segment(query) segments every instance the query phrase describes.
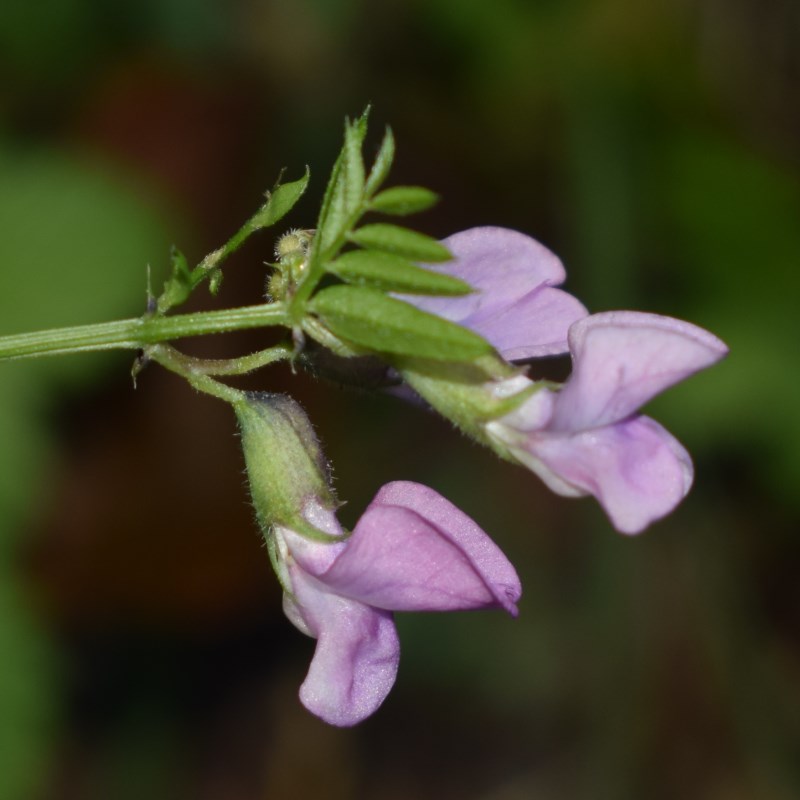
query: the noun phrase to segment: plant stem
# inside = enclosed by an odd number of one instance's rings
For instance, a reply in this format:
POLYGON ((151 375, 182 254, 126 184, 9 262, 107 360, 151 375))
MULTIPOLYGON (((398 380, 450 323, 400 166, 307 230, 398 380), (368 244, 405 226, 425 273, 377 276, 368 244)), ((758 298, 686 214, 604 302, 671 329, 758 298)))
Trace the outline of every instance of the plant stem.
POLYGON ((204 393, 233 404, 244 399, 245 393, 192 368, 190 359, 184 356, 173 348, 167 345, 155 345, 148 348, 148 357, 165 368, 181 376, 198 391, 204 393))
MULTIPOLYGON (((230 359, 211 359, 197 358, 180 353, 169 345, 160 344, 147 348, 146 354, 152 357, 154 352, 163 353, 168 351, 176 355, 183 366, 186 370, 198 375, 215 376, 232 376, 243 375, 282 360, 288 360, 295 354, 292 346, 285 344, 279 344, 273 347, 248 355, 230 359)), ((159 357, 153 360, 160 361, 159 357)))
POLYGON ((55 329, 0 337, 0 361, 34 357, 113 349, 141 349, 149 345, 186 337, 271 326, 292 326, 283 303, 272 303, 226 310, 201 312, 165 317, 147 316, 110 322, 55 329))

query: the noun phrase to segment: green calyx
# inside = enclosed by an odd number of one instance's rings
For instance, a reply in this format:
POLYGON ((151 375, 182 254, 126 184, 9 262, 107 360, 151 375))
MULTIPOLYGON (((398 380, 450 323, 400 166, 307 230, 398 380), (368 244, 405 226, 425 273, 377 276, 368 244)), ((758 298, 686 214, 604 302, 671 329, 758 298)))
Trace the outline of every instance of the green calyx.
POLYGON ((285 395, 261 393, 243 393, 240 399, 232 403, 238 419, 251 495, 260 527, 267 540, 271 528, 277 525, 290 528, 300 534, 319 541, 337 541, 341 538, 319 530, 302 517, 302 511, 312 498, 322 506, 332 510, 336 508, 337 502, 330 485, 328 467, 316 435, 306 414, 297 402, 285 395))
POLYGON ((396 359, 393 364, 408 384, 436 410, 471 437, 495 450, 501 457, 511 460, 507 451, 485 432, 486 423, 499 419, 517 409, 544 384, 526 381, 522 372, 494 354, 479 357, 468 363, 457 363, 415 358, 396 359))

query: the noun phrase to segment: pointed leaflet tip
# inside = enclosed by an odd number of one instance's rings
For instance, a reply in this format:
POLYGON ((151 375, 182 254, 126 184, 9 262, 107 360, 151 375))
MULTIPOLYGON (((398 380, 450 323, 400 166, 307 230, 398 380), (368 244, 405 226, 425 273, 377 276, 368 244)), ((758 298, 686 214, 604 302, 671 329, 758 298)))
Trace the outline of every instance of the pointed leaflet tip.
POLYGON ((368 125, 369 116, 371 112, 371 104, 368 103, 365 107, 360 116, 353 122, 354 127, 358 127, 362 139, 362 141, 366 133, 368 125))
POLYGON ((395 143, 391 128, 387 126, 385 130, 385 134, 366 183, 365 190, 365 195, 370 198, 380 187, 387 177, 393 162, 395 153, 395 143))
POLYGON ((351 219, 362 204, 364 192, 364 169, 362 153, 363 142, 367 128, 366 110, 359 119, 352 123, 349 119, 345 119, 344 143, 332 170, 325 192, 318 220, 316 241, 312 254, 312 262, 341 236, 347 227, 355 223, 355 219, 351 219))
POLYGON ((282 184, 278 183, 272 192, 268 193, 266 202, 250 220, 250 225, 253 230, 270 227, 285 216, 295 205, 306 190, 310 176, 310 169, 306 166, 304 175, 298 180, 282 184))

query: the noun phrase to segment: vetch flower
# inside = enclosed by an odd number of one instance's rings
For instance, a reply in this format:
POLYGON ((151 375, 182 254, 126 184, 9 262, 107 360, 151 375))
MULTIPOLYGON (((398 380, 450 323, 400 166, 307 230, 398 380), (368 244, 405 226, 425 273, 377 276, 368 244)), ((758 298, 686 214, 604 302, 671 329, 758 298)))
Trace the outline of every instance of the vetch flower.
POLYGON ((728 348, 716 337, 691 323, 653 314, 623 311, 595 314, 573 324, 568 334, 574 372, 558 392, 544 386, 525 400, 516 410, 486 425, 488 435, 507 446, 511 455, 541 476, 550 488, 563 496, 595 495, 619 531, 636 534, 653 521, 669 513, 687 494, 693 479, 692 461, 683 446, 656 421, 637 413, 640 406, 665 389, 723 358, 728 348))
MULTIPOLYGON (((357 723, 377 710, 394 683, 399 659, 399 646, 392 611, 445 611, 485 608, 503 608, 514 616, 521 589, 514 569, 489 537, 470 518, 430 488, 415 483, 397 482, 384 486, 361 517, 351 535, 338 544, 311 541, 280 525, 275 528, 286 587, 284 607, 288 617, 300 630, 318 639, 310 670, 299 692, 302 703, 330 724, 347 726, 357 723)), ((311 501, 305 511, 311 521, 331 533, 341 531, 333 513, 323 511, 311 501)))
POLYGON ((389 483, 380 490, 348 536, 335 518, 335 504, 316 437, 302 409, 288 397, 250 394, 237 406, 252 497, 277 573, 285 591, 284 610, 298 629, 317 639, 316 651, 300 691, 301 702, 312 712, 333 725, 354 725, 376 711, 395 682, 399 659, 399 644, 392 611, 442 611, 500 607, 515 615, 521 588, 513 566, 475 522, 433 490, 412 482, 389 483))
POLYGON ((470 229, 444 240, 455 260, 435 266, 470 283, 478 291, 463 297, 403 298, 420 308, 470 328, 488 338, 502 357, 484 356, 468 367, 401 358, 395 364, 408 384, 432 406, 474 438, 493 448, 501 457, 523 464, 538 474, 553 491, 566 496, 595 495, 618 530, 634 534, 672 510, 688 492, 694 476, 691 460, 685 449, 658 422, 637 413, 641 405, 666 388, 715 363, 727 353, 727 347, 713 335, 689 323, 657 315, 624 311, 590 315, 575 298, 555 287, 565 279, 561 261, 531 238, 514 231, 491 227, 470 229), (536 383, 507 362, 569 352, 574 370, 562 388, 550 383, 536 383))

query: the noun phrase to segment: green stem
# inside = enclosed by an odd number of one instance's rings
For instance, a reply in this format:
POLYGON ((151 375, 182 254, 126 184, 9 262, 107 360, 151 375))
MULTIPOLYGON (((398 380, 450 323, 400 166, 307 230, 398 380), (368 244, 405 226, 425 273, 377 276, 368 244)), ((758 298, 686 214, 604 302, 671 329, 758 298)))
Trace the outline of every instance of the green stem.
POLYGON ((170 346, 166 345, 155 345, 147 349, 147 356, 163 367, 181 376, 198 391, 213 396, 230 403, 234 404, 243 400, 245 393, 216 380, 208 375, 193 369, 191 365, 191 360, 170 346))
POLYGON ((287 360, 293 357, 295 348, 286 344, 279 344, 273 347, 248 355, 230 359, 207 359, 194 357, 183 354, 168 345, 157 345, 147 350, 147 355, 151 355, 155 348, 161 353, 168 349, 179 356, 181 362, 187 370, 195 374, 211 376, 232 376, 243 375, 282 360, 287 360))
POLYGON ((201 312, 165 317, 151 316, 13 335, 0 337, 0 361, 43 356, 113 349, 141 349, 153 344, 186 337, 271 326, 292 326, 283 303, 272 303, 226 310, 201 312))
POLYGON ((205 256, 198 265, 197 269, 204 275, 221 266, 222 262, 232 254, 254 233, 262 227, 253 223, 258 216, 261 210, 260 208, 251 218, 247 220, 237 232, 222 246, 205 256))

